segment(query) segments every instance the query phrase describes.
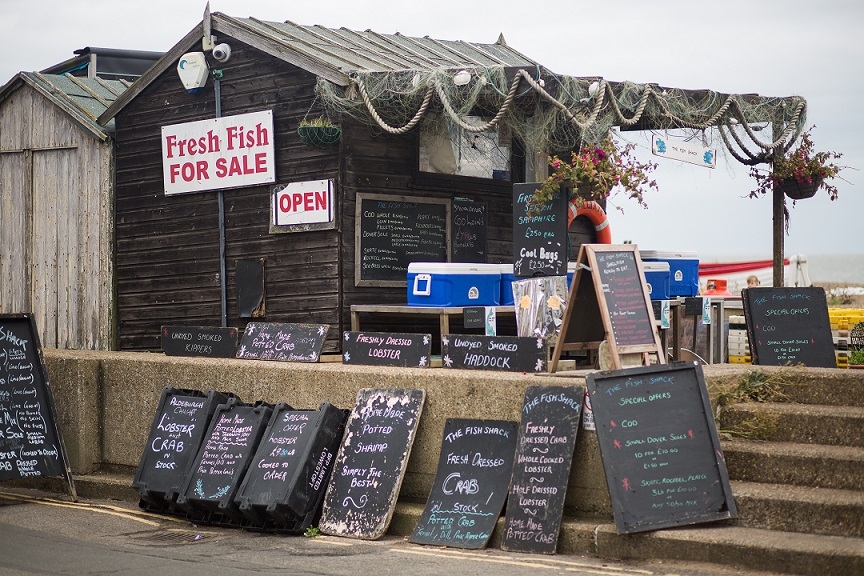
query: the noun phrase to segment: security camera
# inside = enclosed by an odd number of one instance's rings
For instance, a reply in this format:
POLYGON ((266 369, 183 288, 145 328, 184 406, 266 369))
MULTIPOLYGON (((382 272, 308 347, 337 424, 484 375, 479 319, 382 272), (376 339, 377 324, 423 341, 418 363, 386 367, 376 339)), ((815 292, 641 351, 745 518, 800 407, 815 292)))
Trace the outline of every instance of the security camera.
POLYGON ((227 44, 223 43, 214 47, 212 53, 213 57, 219 62, 223 63, 228 61, 231 55, 231 47, 227 44))

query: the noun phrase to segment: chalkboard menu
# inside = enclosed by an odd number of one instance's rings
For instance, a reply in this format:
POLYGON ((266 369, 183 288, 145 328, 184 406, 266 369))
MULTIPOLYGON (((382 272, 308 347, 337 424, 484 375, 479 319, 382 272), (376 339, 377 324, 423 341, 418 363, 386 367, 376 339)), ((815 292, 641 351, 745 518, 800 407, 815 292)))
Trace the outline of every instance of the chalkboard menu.
POLYGON ((196 356, 230 358, 235 358, 237 350, 237 329, 232 327, 223 328, 205 327, 171 326, 163 326, 161 339, 163 351, 167 356, 181 356, 192 357, 196 356))
POLYGON ((150 433, 132 484, 139 492, 141 507, 153 511, 170 511, 195 458, 214 412, 218 405, 227 402, 229 395, 214 391, 204 392, 165 387, 162 392, 151 427, 150 433))
POLYGON ((236 493, 269 421, 273 407, 263 403, 252 405, 244 404, 235 398, 229 398, 227 402, 218 406, 213 416, 205 438, 199 450, 191 470, 187 475, 176 504, 197 521, 217 523, 241 523, 244 518, 234 500, 236 493))
POLYGON ((466 263, 485 263, 487 259, 487 204, 483 202, 476 202, 460 198, 455 198, 452 203, 452 261, 466 263))
POLYGON ((486 370, 527 372, 542 372, 546 370, 548 351, 547 341, 543 338, 527 337, 467 335, 447 334, 442 337, 442 365, 446 368, 479 369, 486 370))
POLYGON ((415 436, 425 398, 424 390, 362 389, 358 393, 355 405, 348 420, 345 433, 326 492, 319 529, 326 534, 354 537, 364 539, 377 539, 384 535, 391 519, 415 436))
POLYGON ((320 351, 329 329, 329 325, 281 323, 264 323, 250 322, 246 327, 236 357, 243 359, 295 362, 318 362, 320 351))
POLYGON ((556 550, 565 497, 585 393, 584 387, 532 386, 527 389, 524 398, 515 461, 508 499, 502 548, 511 551, 554 554, 556 550))
POLYGON ((555 371, 562 352, 570 350, 599 349, 603 341, 607 341, 612 367, 622 367, 621 354, 633 354, 650 353, 654 355, 654 362, 664 364, 666 359, 654 321, 653 310, 637 248, 631 244, 617 245, 583 244, 580 248, 577 261, 578 265, 570 289, 569 298, 552 358, 550 371, 555 371))
POLYGON ((529 204, 541 183, 522 183, 513 185, 513 232, 514 276, 519 277, 548 276, 564 276, 567 272, 566 263, 569 259, 568 248, 567 223, 569 194, 560 191, 555 193, 550 201, 539 207, 529 204))
POLYGON ((433 198, 398 196, 357 194, 355 226, 355 284, 373 286, 405 286, 408 266, 412 262, 447 262, 450 249, 450 200, 433 198))
POLYGON ((823 288, 765 287, 743 289, 743 302, 752 362, 757 365, 774 365, 801 364, 812 367, 836 367, 836 360, 825 292, 823 288))
POLYGON ((589 374, 587 384, 618 533, 630 533, 731 518, 737 515, 701 366, 695 362, 652 366, 589 374))
POLYGON ((643 276, 638 268, 634 252, 630 251, 615 251, 613 252, 596 252, 596 259, 601 281, 602 289, 616 344, 622 346, 650 344, 654 343, 655 331, 653 320, 653 310, 649 311, 650 301, 646 300, 643 276))
POLYGON ((347 331, 343 335, 342 350, 343 364, 407 367, 420 367, 425 368, 430 366, 431 346, 431 334, 393 333, 351 332, 347 331))
POLYGON ((30 314, 0 315, 0 425, 0 480, 46 476, 64 476, 69 484, 73 500, 77 499, 65 449, 57 422, 55 405, 43 359, 41 346, 34 319, 30 314))
POLYGON ((321 405, 318 410, 295 410, 283 403, 276 405, 267 428, 238 491, 235 501, 251 526, 296 532, 303 531, 311 525, 319 509, 342 436, 347 413, 326 403, 321 405))
POLYGON ((422 544, 478 549, 486 546, 507 498, 517 439, 517 423, 508 421, 455 419, 446 419, 437 471, 426 506, 417 526, 410 537, 410 541, 422 544))

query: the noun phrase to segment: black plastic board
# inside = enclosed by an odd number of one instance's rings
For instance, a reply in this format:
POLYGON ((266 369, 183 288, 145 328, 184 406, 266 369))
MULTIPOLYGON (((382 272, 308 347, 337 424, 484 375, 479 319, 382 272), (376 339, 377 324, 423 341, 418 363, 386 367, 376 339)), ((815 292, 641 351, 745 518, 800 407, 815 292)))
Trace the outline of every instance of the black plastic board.
POLYGON ((347 413, 327 403, 322 404, 318 410, 295 410, 281 402, 276 405, 267 428, 238 491, 235 502, 249 521, 248 525, 262 529, 270 528, 301 533, 312 524, 320 508, 326 486, 344 430, 347 413))
POLYGON ((180 356, 193 357, 197 356, 227 358, 235 358, 237 350, 237 329, 232 327, 224 328, 177 326, 162 326, 161 339, 163 351, 167 356, 180 356))
POLYGON ((56 410, 34 318, 29 314, 0 315, 0 481, 21 478, 32 478, 44 476, 64 476, 68 482, 73 500, 77 499, 65 449, 57 421, 56 410))
POLYGON ((832 368, 837 366, 825 292, 823 288, 813 287, 806 288, 784 287, 780 288, 766 287, 743 289, 744 310, 753 365, 799 365, 832 368))
POLYGON ((317 362, 319 358, 321 349, 330 325, 279 323, 263 323, 251 322, 246 326, 236 358, 274 361, 297 362, 317 362))
POLYGON ((385 534, 393 513, 413 443, 425 399, 425 391, 414 389, 362 389, 358 393, 355 405, 348 420, 345 433, 326 492, 319 528, 323 533, 365 539, 377 539, 385 534))
POLYGON ((202 392, 197 390, 188 390, 165 387, 160 397, 145 448, 141 456, 136 474, 133 480, 133 487, 138 490, 142 508, 154 511, 169 510, 179 494, 183 483, 190 470, 217 405, 227 402, 229 395, 215 391, 202 392))
POLYGON ((676 363, 588 374, 587 383, 617 530, 621 533, 631 533, 733 518, 737 515, 701 366, 697 363, 676 363))
POLYGON ((186 478, 177 499, 177 505, 188 513, 193 520, 207 523, 224 524, 240 524, 245 519, 234 499, 254 453, 268 424, 273 407, 263 403, 252 405, 242 403, 230 397, 227 402, 218 406, 213 416, 205 438, 201 445, 192 468, 186 478))
POLYGON ((473 369, 518 372, 544 372, 547 366, 548 348, 546 339, 533 337, 487 336, 449 334, 442 337, 442 365, 446 368, 473 369))
POLYGON ((585 395, 585 387, 533 386, 527 389, 524 397, 517 443, 517 449, 506 510, 502 548, 511 551, 552 554, 556 552, 566 492, 585 395))
POLYGON ((445 424, 437 471, 431 492, 420 520, 409 540, 421 544, 477 549, 485 547, 500 515, 507 497, 517 440, 517 423, 509 421, 457 419, 448 419, 445 424))
POLYGON ((343 364, 404 367, 417 367, 426 368, 430 367, 431 345, 431 334, 396 333, 356 332, 347 331, 343 333, 342 352, 343 364))

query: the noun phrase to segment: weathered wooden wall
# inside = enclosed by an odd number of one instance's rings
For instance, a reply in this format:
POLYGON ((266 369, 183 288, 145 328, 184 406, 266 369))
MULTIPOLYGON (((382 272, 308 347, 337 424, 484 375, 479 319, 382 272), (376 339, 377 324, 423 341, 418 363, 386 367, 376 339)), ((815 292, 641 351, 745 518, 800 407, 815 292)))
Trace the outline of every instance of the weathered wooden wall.
POLYGON ((104 143, 81 128, 49 100, 24 83, 0 104, 0 313, 33 312, 43 347, 111 350, 113 311, 111 200, 112 153, 110 140, 104 143))
MULTIPOLYGON (((127 350, 159 350, 161 325, 220 326, 221 319, 218 191, 165 196, 162 180, 160 126, 216 117, 213 78, 201 94, 186 94, 172 66, 116 116, 117 164, 117 261, 119 349, 127 350)), ((227 324, 243 330, 250 319, 238 318, 235 270, 237 259, 265 258, 265 317, 255 321, 331 324, 331 330, 324 352, 337 350, 341 332, 339 309, 339 234, 337 230, 270 235, 270 185, 223 191, 225 212, 227 304, 227 324)), ((277 183, 338 178, 338 148, 319 150, 304 145, 295 132, 314 100, 315 76, 230 38, 219 38, 232 46, 231 60, 222 66, 221 101, 223 116, 272 109, 274 120, 277 183)))

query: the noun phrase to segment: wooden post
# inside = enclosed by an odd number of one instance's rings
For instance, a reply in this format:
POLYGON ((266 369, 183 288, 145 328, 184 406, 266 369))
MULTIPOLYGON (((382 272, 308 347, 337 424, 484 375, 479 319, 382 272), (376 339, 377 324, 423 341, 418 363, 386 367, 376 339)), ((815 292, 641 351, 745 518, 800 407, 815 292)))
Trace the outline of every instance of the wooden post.
MULTIPOLYGON (((785 248, 784 244, 785 224, 785 198, 783 192, 776 183, 772 189, 773 215, 773 287, 784 287, 784 266, 785 248)), ((772 124, 772 130, 773 140, 776 141, 782 133, 782 119, 776 117, 772 124)), ((773 167, 773 158, 777 158, 777 155, 783 153, 782 146, 778 146, 773 153, 771 166, 773 167)))

